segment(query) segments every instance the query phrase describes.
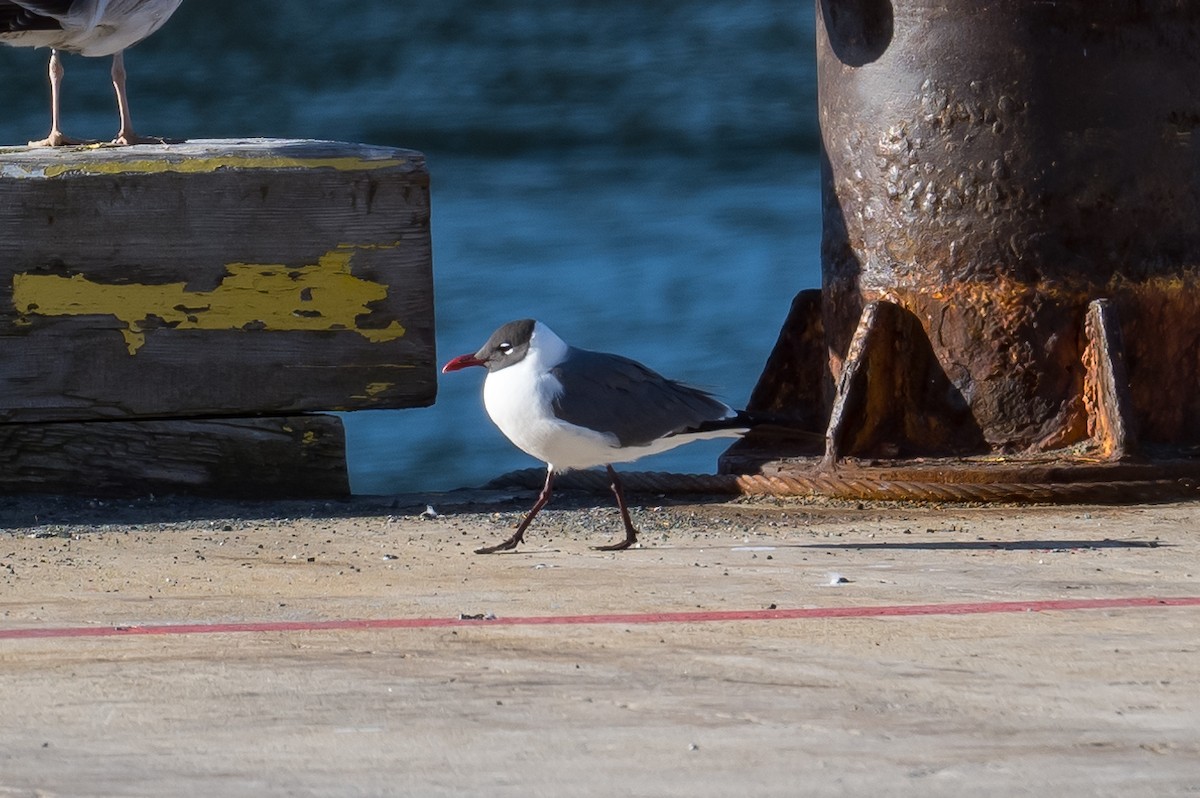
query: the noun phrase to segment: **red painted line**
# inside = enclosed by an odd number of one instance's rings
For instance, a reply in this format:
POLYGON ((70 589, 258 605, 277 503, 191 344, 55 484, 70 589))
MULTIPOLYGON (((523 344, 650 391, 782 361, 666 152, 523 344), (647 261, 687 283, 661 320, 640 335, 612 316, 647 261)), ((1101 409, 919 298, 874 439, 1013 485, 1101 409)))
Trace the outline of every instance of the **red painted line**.
POLYGON ((814 619, 869 618, 1117 609, 1200 606, 1200 596, 1183 597, 1145 597, 940 604, 717 611, 577 615, 569 616, 503 617, 485 620, 451 618, 352 619, 319 621, 240 622, 236 623, 135 625, 127 626, 0 629, 0 640, 137 636, 168 636, 183 635, 282 632, 351 631, 461 627, 564 625, 630 625, 814 619))

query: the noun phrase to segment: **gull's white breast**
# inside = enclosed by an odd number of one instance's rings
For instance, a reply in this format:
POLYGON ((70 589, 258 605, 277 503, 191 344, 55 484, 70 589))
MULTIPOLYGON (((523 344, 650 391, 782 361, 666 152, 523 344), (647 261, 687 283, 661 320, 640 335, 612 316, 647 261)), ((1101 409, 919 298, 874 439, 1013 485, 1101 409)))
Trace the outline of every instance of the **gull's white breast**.
POLYGON ((489 374, 484 382, 484 403, 489 416, 506 437, 520 449, 546 463, 555 471, 592 467, 620 460, 618 439, 615 435, 593 431, 562 421, 554 415, 552 403, 563 387, 554 376, 542 368, 536 357, 527 357, 521 362, 489 374))

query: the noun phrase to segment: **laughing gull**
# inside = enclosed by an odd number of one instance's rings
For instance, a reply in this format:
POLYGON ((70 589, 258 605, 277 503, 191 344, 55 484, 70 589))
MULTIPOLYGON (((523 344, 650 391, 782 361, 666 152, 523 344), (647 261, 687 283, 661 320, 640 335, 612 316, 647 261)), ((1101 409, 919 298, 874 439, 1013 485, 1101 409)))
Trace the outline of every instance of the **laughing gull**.
POLYGON ((475 550, 480 555, 516 548, 534 517, 550 501, 555 473, 605 464, 627 534, 623 542, 595 548, 608 551, 625 549, 635 543, 637 535, 624 499, 623 487, 611 463, 628 462, 697 440, 740 436, 751 426, 747 417, 703 391, 666 378, 627 357, 570 347, 543 323, 526 318, 501 326, 477 352, 453 358, 442 369, 443 374, 472 366, 485 366, 484 403, 490 418, 515 446, 548 464, 546 482, 535 504, 510 538, 499 544, 475 550))
POLYGON ((44 140, 30 142, 30 146, 59 146, 83 143, 66 137, 60 127, 60 91, 64 72, 59 51, 75 53, 90 57, 113 55, 111 72, 120 116, 120 129, 112 143, 122 145, 152 142, 162 143, 161 139, 139 137, 133 129, 126 89, 123 52, 160 28, 181 4, 182 0, 0 0, 0 42, 12 46, 51 47, 49 70, 51 86, 51 132, 44 140))

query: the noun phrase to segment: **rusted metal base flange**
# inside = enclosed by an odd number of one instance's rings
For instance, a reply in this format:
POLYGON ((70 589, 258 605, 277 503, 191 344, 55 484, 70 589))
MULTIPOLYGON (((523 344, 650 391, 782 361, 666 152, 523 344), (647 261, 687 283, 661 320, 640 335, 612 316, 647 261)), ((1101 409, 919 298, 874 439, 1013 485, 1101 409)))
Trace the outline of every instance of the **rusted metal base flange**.
POLYGON ((1200 449, 1139 444, 1119 323, 1112 305, 1102 298, 1088 304, 1081 327, 1083 384, 1053 450, 1006 451, 989 441, 972 416, 969 400, 941 368, 919 319, 901 306, 881 300, 867 304, 837 376, 831 373, 829 356, 818 343, 821 326, 819 291, 804 291, 798 296, 748 408, 796 418, 800 426, 814 418, 826 418, 824 449, 765 430, 753 432, 722 455, 719 471, 745 481, 752 476, 792 484, 794 491, 849 498, 980 501, 1136 501, 1195 495, 1200 479, 1200 449), (837 386, 822 394, 820 386, 837 386))
POLYGON ((1200 459, 1131 463, 1095 462, 1084 456, 1073 458, 1058 453, 1045 457, 920 458, 908 460, 882 461, 849 459, 830 469, 823 458, 792 458, 758 463, 756 473, 736 477, 745 482, 741 494, 818 495, 842 499, 956 502, 1119 503, 1159 501, 1183 498, 1200 498, 1200 459), (748 480, 763 479, 762 487, 748 480))
MULTIPOLYGON (((1200 462, 1156 463, 1149 467, 1098 465, 1064 471, 1060 462, 1048 467, 1031 463, 1010 464, 1000 469, 976 467, 961 462, 911 461, 899 466, 851 463, 832 472, 823 468, 820 459, 779 461, 778 473, 738 474, 682 474, 655 472, 621 472, 621 480, 628 492, 662 495, 727 495, 793 497, 826 497, 835 499, 980 503, 995 502, 1076 503, 1081 502, 1104 504, 1159 501, 1200 497, 1200 462)), ((602 471, 569 471, 556 479, 557 488, 605 494, 609 491, 609 480, 602 471)), ((545 480, 544 469, 527 469, 506 474, 489 483, 488 488, 537 490, 545 480)))

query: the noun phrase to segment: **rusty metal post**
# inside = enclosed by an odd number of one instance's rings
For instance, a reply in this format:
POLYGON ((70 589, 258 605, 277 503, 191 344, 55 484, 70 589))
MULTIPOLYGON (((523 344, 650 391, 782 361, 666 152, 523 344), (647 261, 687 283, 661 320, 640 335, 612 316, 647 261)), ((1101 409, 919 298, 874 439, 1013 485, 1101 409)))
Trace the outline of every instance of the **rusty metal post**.
POLYGON ((1200 6, 1186 0, 991 0, 817 0, 817 36, 824 212, 821 301, 797 302, 751 405, 828 419, 820 467, 764 436, 753 436, 722 459, 725 470, 843 469, 857 465, 912 467, 912 458, 942 457, 929 478, 987 481, 988 465, 1004 454, 1005 462, 1118 463, 1171 463, 1168 473, 1191 472, 1200 437, 1200 6), (823 333, 824 352, 788 360, 788 341, 817 328, 823 333), (772 388, 799 381, 822 386, 820 408, 772 388))

